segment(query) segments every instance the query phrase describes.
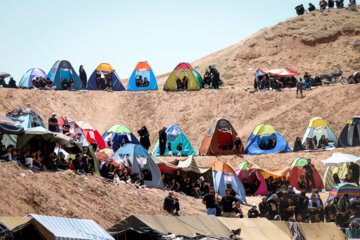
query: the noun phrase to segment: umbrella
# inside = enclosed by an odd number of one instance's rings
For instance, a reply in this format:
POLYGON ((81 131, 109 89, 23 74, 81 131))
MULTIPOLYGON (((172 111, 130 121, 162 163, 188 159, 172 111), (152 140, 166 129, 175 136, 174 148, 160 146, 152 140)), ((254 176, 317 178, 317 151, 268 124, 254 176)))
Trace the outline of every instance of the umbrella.
POLYGON ((344 196, 342 195, 347 194, 348 194, 348 197, 351 198, 355 198, 358 196, 360 196, 360 188, 357 184, 353 183, 341 183, 335 185, 330 193, 329 197, 334 197, 332 198, 344 196))
POLYGON ((326 166, 341 166, 346 163, 354 162, 355 163, 360 160, 360 157, 348 154, 343 154, 338 152, 336 153, 335 153, 330 157, 324 160, 322 160, 322 163, 326 166))
POLYGON ((0 77, 6 78, 12 76, 8 73, 4 72, 0 72, 0 77))
POLYGON ((98 160, 104 160, 111 159, 111 157, 112 157, 114 153, 112 149, 106 149, 108 148, 104 149, 103 149, 99 151, 96 153, 98 160))

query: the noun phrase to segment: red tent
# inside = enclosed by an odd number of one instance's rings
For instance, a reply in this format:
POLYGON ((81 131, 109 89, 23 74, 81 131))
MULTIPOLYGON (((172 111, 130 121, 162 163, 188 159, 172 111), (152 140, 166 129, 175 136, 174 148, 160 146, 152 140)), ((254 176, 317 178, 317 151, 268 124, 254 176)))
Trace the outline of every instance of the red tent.
POLYGON ((298 75, 301 73, 288 69, 272 69, 274 70, 269 70, 269 72, 272 76, 276 76, 285 77, 298 75))
POLYGON ((91 124, 92 123, 81 121, 83 122, 77 122, 77 124, 84 134, 88 142, 91 144, 93 140, 95 140, 98 146, 98 150, 101 150, 107 148, 107 147, 102 137, 99 133, 91 124))

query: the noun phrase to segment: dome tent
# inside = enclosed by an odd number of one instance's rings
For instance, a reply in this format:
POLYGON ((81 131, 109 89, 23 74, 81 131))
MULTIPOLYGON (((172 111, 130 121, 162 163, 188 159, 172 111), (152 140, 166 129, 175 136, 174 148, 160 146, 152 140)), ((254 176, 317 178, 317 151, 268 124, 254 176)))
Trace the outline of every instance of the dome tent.
MULTIPOLYGON (((200 155, 218 155, 216 154, 225 155, 230 155, 235 154, 236 150, 235 142, 238 135, 228 119, 217 118, 213 122, 207 133, 205 136, 199 151, 200 155), (229 147, 225 146, 229 143, 229 147)), ((244 154, 244 148, 242 143, 240 147, 240 152, 244 154)))
POLYGON ((158 90, 158 86, 157 83, 156 78, 149 64, 145 61, 146 62, 139 62, 136 66, 129 80, 127 87, 127 91, 137 91, 154 90, 158 90))
POLYGON ((30 108, 26 108, 18 107, 12 111, 8 112, 6 116, 13 120, 13 121, 17 122, 25 129, 31 128, 31 123, 33 122, 33 118, 36 118, 36 121, 41 127, 45 128, 44 122, 38 113, 36 113, 36 111, 30 108))
POLYGON ((345 147, 355 147, 360 146, 360 117, 353 117, 353 118, 349 120, 340 134, 339 141, 340 146, 345 147))
MULTIPOLYGON (((195 150, 192 146, 190 142, 180 127, 176 125, 172 125, 168 127, 167 128, 166 132, 167 138, 166 147, 164 156, 169 156, 168 143, 172 144, 171 145, 171 149, 173 154, 174 154, 178 153, 176 149, 179 144, 182 144, 182 148, 181 155, 187 156, 192 155, 196 156, 197 154, 195 150)), ((158 139, 152 153, 155 156, 160 156, 160 148, 159 141, 158 139)))
POLYGON ((38 77, 42 77, 43 79, 47 79, 48 76, 47 75, 42 69, 36 68, 31 68, 23 75, 19 83, 19 86, 22 87, 29 88, 33 87, 32 80, 33 80, 38 77))
POLYGON ((307 137, 308 138, 313 138, 315 135, 318 142, 322 136, 325 136, 329 141, 334 142, 335 147, 338 146, 338 140, 335 134, 325 120, 320 117, 315 117, 310 120, 310 121, 303 138, 302 142, 303 146, 306 142, 307 137))
POLYGON ((202 81, 203 81, 199 73, 188 63, 179 63, 175 68, 169 76, 164 86, 164 90, 170 90, 174 91, 183 90, 200 90, 202 87, 202 81), (186 87, 186 89, 179 89, 177 85, 177 80, 179 80, 183 82, 185 75, 188 79, 188 83, 186 87))
POLYGON ((53 82, 56 87, 57 90, 63 90, 61 82, 63 79, 67 79, 68 82, 72 78, 74 82, 74 87, 69 88, 69 90, 80 90, 81 88, 81 81, 78 75, 73 68, 70 62, 65 60, 57 60, 51 69, 48 74, 48 76, 52 82, 53 82))
MULTIPOLYGON (((79 121, 81 122, 76 122, 76 123, 82 131, 86 138, 89 143, 91 144, 94 139, 97 144, 98 150, 102 150, 103 149, 107 147, 104 141, 99 133, 93 126, 90 122, 84 121, 79 121)), ((94 148, 94 152, 98 151, 95 149, 94 148)))
POLYGON ((120 146, 121 143, 123 139, 124 139, 126 143, 140 144, 139 143, 139 142, 132 132, 126 127, 122 125, 114 125, 105 132, 102 136, 103 139, 106 145, 111 138, 112 148, 114 152, 118 149, 117 146, 118 145, 120 146))
POLYGON ((103 90, 106 88, 105 83, 105 79, 110 80, 111 78, 112 86, 112 90, 117 91, 121 91, 125 90, 124 86, 123 86, 117 73, 111 64, 105 63, 101 63, 94 71, 91 75, 88 81, 86 89, 91 90, 103 90), (99 77, 100 81, 101 82, 97 82, 99 77), (100 76, 104 76, 103 78, 100 76), (101 81, 104 80, 104 82, 101 81))
POLYGON ((291 152, 291 149, 285 139, 277 132, 273 126, 266 124, 262 124, 257 126, 249 138, 247 144, 245 151, 245 154, 253 155, 268 154, 272 153, 291 152), (274 138, 276 141, 276 143, 275 147, 267 149, 264 149, 260 148, 260 145, 263 140, 267 145, 271 140, 272 142, 274 138))

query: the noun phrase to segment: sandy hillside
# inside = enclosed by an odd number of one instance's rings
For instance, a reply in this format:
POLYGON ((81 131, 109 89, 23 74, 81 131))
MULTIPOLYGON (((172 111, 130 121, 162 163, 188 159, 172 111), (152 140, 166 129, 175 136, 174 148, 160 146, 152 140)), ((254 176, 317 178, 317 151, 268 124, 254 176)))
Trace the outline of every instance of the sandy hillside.
MULTIPOLYGON (((202 69, 210 64, 215 64, 222 73, 222 77, 227 84, 224 90, 202 90, 198 92, 165 92, 161 90, 153 92, 94 92, 44 91, 12 89, 0 89, 0 114, 4 115, 18 106, 34 108, 44 119, 46 123, 50 113, 55 112, 59 115, 66 115, 77 121, 84 120, 91 121, 101 134, 114 124, 123 124, 135 132, 144 124, 150 131, 152 147, 155 145, 159 128, 175 123, 181 127, 197 152, 200 147, 202 140, 214 118, 221 117, 229 119, 245 144, 257 124, 266 123, 272 124, 289 143, 292 148, 295 137, 303 135, 311 117, 320 116, 326 119, 335 133, 339 135, 347 120, 353 116, 360 115, 359 98, 360 86, 341 86, 319 87, 306 93, 306 99, 296 99, 294 91, 251 93, 241 90, 251 85, 256 68, 261 67, 265 69, 272 68, 286 67, 303 72, 307 71, 313 74, 332 71, 336 65, 340 63, 346 75, 360 69, 360 13, 352 11, 335 9, 324 12, 317 12, 304 16, 292 18, 273 27, 267 28, 237 44, 196 61, 194 65, 203 73, 202 69)), ((161 209, 162 201, 166 193, 156 190, 145 192, 126 185, 115 186, 103 183, 100 179, 91 177, 84 178, 70 174, 56 173, 32 173, 5 163, 0 163, 1 190, 0 195, 0 215, 20 216, 29 213, 37 213, 71 217, 92 218, 105 228, 134 213, 151 214, 165 214, 161 209)), ((303 156, 312 158, 322 176, 324 169, 320 161, 337 151, 359 155, 359 148, 339 149, 329 152, 276 154, 263 156, 225 157, 196 157, 198 164, 204 166, 215 160, 226 162, 235 167, 244 160, 250 160, 269 169, 278 169, 288 166, 293 159, 303 156)), ((182 210, 188 215, 206 214, 199 200, 187 197, 181 197, 182 210)), ((160 90, 162 88, 167 74, 158 77, 160 90)), ((260 198, 249 198, 248 202, 257 202, 260 198)))

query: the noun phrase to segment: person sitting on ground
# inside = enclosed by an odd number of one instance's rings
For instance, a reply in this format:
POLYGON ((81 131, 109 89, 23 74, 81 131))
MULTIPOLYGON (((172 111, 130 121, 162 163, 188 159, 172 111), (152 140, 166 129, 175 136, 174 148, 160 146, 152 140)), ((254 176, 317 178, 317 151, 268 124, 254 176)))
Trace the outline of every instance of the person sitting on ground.
POLYGON ((265 144, 265 140, 261 140, 260 145, 259 144, 260 149, 265 150, 267 149, 267 145, 265 144))
POLYGON ((183 148, 182 143, 178 143, 180 144, 176 147, 177 152, 178 152, 177 156, 182 156, 182 152, 183 148))
POLYGON ((136 86, 139 87, 143 87, 143 83, 142 76, 140 75, 138 75, 135 80, 136 86))
POLYGON ((46 79, 45 79, 42 77, 40 77, 39 80, 40 89, 43 89, 41 90, 45 89, 46 83, 46 79))
POLYGON ((296 139, 294 143, 294 146, 293 151, 296 152, 302 151, 306 149, 304 147, 302 144, 301 139, 300 137, 296 137, 296 139))
POLYGON ((67 78, 63 78, 65 79, 61 79, 61 84, 62 90, 67 90, 69 88, 69 84, 68 83, 67 78))
POLYGON ((310 199, 309 202, 308 208, 310 212, 312 220, 313 223, 315 220, 315 215, 320 214, 323 208, 323 207, 321 203, 320 199, 317 198, 315 194, 313 194, 310 199))
POLYGON ((332 203, 332 199, 329 199, 326 201, 326 205, 323 210, 324 214, 324 219, 325 217, 326 222, 329 222, 330 216, 331 213, 336 214, 337 210, 336 206, 332 203))
POLYGON ((344 8, 344 0, 336 0, 336 7, 339 8, 344 8))
POLYGON ((33 120, 31 124, 31 128, 40 127, 40 125, 37 121, 37 117, 33 117, 33 120))
POLYGON ((308 11, 311 12, 316 10, 316 7, 311 3, 309 3, 309 6, 308 11))
POLYGON ((327 2, 324 0, 320 0, 319 4, 320 10, 325 10, 327 6, 327 2))
POLYGON ((208 70, 206 70, 206 71, 203 78, 204 85, 208 85, 210 87, 212 85, 212 81, 211 76, 208 70))
POLYGON ((44 163, 43 165, 43 161, 40 155, 41 155, 41 151, 40 150, 36 152, 32 152, 31 157, 32 155, 33 161, 32 159, 33 163, 33 166, 35 166, 41 170, 46 170, 46 167, 44 163))
POLYGON ((4 77, 0 77, 0 86, 4 87, 5 89, 7 86, 7 85, 5 81, 4 77))
POLYGON ((305 149, 310 151, 315 150, 315 147, 313 143, 313 139, 311 138, 307 138, 306 141, 306 145, 305 149))
POLYGON ((349 220, 349 203, 346 196, 342 196, 337 204, 337 208, 338 210, 337 214, 336 219, 337 224, 341 227, 347 227, 345 226, 349 223, 346 222, 349 220))
POLYGON ((268 199, 266 197, 262 197, 262 199, 260 203, 259 204, 260 217, 270 218, 269 217, 270 211, 269 205, 268 207, 266 200, 268 199))
POLYGON ((169 142, 167 142, 168 156, 173 156, 172 150, 171 147, 171 143, 169 142))
POLYGON ((105 179, 113 180, 114 176, 114 172, 111 168, 110 163, 109 161, 105 161, 105 163, 102 168, 100 172, 102 177, 107 178, 105 179))
POLYGON ((71 127, 67 119, 66 120, 65 118, 64 123, 61 129, 64 135, 65 134, 70 133, 70 129, 71 127))
POLYGON ((330 8, 334 8, 335 3, 334 0, 328 0, 328 6, 329 10, 330 8))
POLYGON ((234 208, 233 206, 232 211, 233 217, 243 218, 244 216, 243 211, 242 211, 240 203, 236 202, 234 208))
POLYGON ((58 164, 60 169, 65 170, 70 169, 70 163, 66 161, 65 156, 63 152, 60 152, 59 155, 58 164))
POLYGON ((48 170, 53 171, 58 171, 58 159, 55 153, 56 152, 51 152, 48 156, 45 161, 46 161, 46 165, 48 170))
POLYGON ((292 198, 289 196, 288 195, 285 201, 281 201, 280 206, 280 215, 282 220, 284 221, 288 221, 289 218, 293 217, 296 205, 295 207, 295 203, 294 205, 292 198))
POLYGON ((148 87, 150 82, 149 81, 146 76, 144 79, 143 87, 148 87))
POLYGON ((277 77, 274 77, 271 82, 273 84, 271 84, 273 89, 280 91, 281 91, 281 88, 283 88, 283 84, 280 80, 279 81, 277 77))
POLYGON ((298 16, 303 15, 305 12, 305 8, 304 10, 303 4, 296 6, 295 9, 298 16))
POLYGON ((349 76, 347 80, 348 84, 356 84, 360 83, 360 72, 357 72, 353 73, 353 74, 349 76))
POLYGON ((337 173, 334 173, 333 176, 334 183, 337 184, 341 183, 340 180, 340 179, 337 173))
POLYGON ((7 85, 7 88, 17 88, 16 82, 13 77, 11 77, 7 85))
POLYGON ((349 8, 353 6, 356 6, 356 0, 349 0, 348 8, 349 6, 349 8))
POLYGON ((231 191, 232 190, 227 188, 225 192, 226 192, 226 194, 221 200, 221 206, 222 216, 225 217, 233 217, 232 211, 234 202, 238 202, 238 200, 234 197, 230 195, 231 191))
POLYGON ((97 143, 95 139, 94 138, 91 142, 91 146, 94 152, 96 152, 98 147, 97 143))
POLYGON ((318 148, 322 148, 325 149, 328 145, 328 141, 325 137, 325 135, 322 135, 319 141, 318 148))
POLYGON ((251 209, 249 209, 248 214, 248 218, 258 218, 260 215, 259 210, 258 212, 257 207, 255 203, 253 203, 251 209))
POLYGON ((70 89, 74 87, 75 83, 73 79, 74 78, 70 78, 68 84, 68 89, 70 89))
POLYGON ((300 191, 306 191, 307 189, 307 184, 305 178, 305 176, 304 175, 300 175, 298 180, 298 184, 300 191))
POLYGON ((188 89, 188 77, 186 76, 184 76, 183 81, 183 89, 186 90, 188 89))
POLYGON ((222 150, 231 150, 233 147, 231 141, 227 141, 223 147, 222 146, 222 150))
POLYGON ((234 143, 235 145, 235 153, 236 155, 240 155, 241 153, 241 147, 242 143, 240 137, 238 136, 237 135, 234 143))
POLYGON ((165 197, 163 207, 164 211, 165 210, 169 213, 174 216, 179 216, 180 207, 179 202, 179 201, 176 197, 174 193, 175 192, 170 191, 167 197, 165 197))
POLYGON ((47 77, 47 79, 45 81, 46 84, 45 87, 46 90, 51 90, 56 89, 56 85, 55 87, 52 81, 51 81, 49 77, 47 77))
POLYGON ((14 159, 12 157, 12 152, 14 148, 14 146, 12 145, 7 146, 9 147, 5 147, 5 145, 2 145, 2 149, 1 150, 2 154, 0 155, 0 159, 7 161, 13 161, 14 159))

